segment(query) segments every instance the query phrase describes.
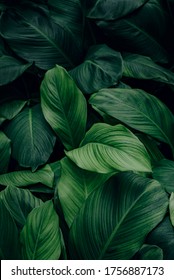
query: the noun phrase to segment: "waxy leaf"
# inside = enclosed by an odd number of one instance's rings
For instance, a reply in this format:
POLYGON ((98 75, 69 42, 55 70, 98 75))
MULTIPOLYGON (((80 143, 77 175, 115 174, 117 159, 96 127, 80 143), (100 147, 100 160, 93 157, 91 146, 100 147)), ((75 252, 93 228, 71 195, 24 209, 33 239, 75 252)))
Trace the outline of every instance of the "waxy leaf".
POLYGON ((148 179, 130 172, 122 172, 110 178, 106 183, 91 194, 75 219, 70 231, 70 241, 69 249, 72 257, 76 259, 93 259, 122 260, 122 259, 129 260, 140 249, 144 242, 146 236, 158 223, 162 221, 167 210, 168 202, 167 196, 165 192, 157 181, 148 179))
POLYGON ((78 147, 80 142, 84 135, 86 127, 87 110, 87 106, 85 98, 65 69, 57 65, 57 66, 50 70, 46 73, 41 85, 41 104, 44 116, 47 121, 61 140, 67 150, 69 150, 78 147))
POLYGON ((0 124, 1 124, 6 120, 10 120, 14 118, 23 108, 26 105, 27 101, 21 100, 12 100, 14 101, 7 102, 3 102, 0 106, 0 124))
POLYGON ((174 132, 174 117, 173 115, 166 105, 162 103, 159 99, 154 96, 149 94, 142 90, 138 89, 103 89, 98 92, 92 95, 89 102, 94 108, 96 108, 112 117, 113 117, 133 128, 151 136, 161 141, 169 144, 174 154, 174 146, 173 142, 174 132))
POLYGON ((144 146, 139 140, 132 132, 122 125, 113 126, 103 123, 99 123, 94 125, 87 133, 79 148, 73 150, 65 153, 73 161, 81 168, 90 171, 94 171, 100 173, 109 173, 119 171, 125 171, 130 170, 144 172, 151 172, 151 165, 149 156, 144 146))
POLYGON ((41 206, 33 209, 28 216, 26 223, 21 233, 20 238, 22 246, 22 255, 23 259, 28 260, 58 260, 60 256, 61 252, 61 233, 59 227, 59 219, 54 209, 52 201, 47 201, 41 206))
POLYGON ((9 138, 1 131, 0 132, 0 174, 5 172, 7 171, 10 158, 11 152, 11 142, 9 138))
POLYGON ((46 163, 52 153, 56 138, 53 132, 48 124, 45 120, 41 110, 40 105, 37 105, 31 108, 28 107, 21 111, 7 126, 5 130, 7 136, 11 139, 12 143, 12 156, 18 161, 21 166, 26 167, 31 167, 32 171, 34 171, 41 165, 46 163))
POLYGON ((174 192, 174 180, 173 182, 174 174, 174 161, 172 161, 167 159, 163 159, 161 160, 155 164, 155 168, 154 166, 152 175, 154 179, 158 180, 161 184, 166 190, 166 191, 170 193, 174 192))

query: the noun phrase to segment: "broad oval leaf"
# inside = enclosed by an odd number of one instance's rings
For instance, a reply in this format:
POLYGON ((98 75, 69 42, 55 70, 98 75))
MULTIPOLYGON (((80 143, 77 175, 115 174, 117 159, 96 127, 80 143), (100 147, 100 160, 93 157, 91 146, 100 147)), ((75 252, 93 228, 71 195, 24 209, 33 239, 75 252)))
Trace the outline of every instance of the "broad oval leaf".
POLYGON ((56 138, 53 132, 50 127, 45 120, 41 110, 40 105, 37 105, 31 108, 28 107, 23 110, 9 123, 5 129, 6 134, 12 142, 12 156, 18 161, 21 166, 26 167, 31 167, 34 172, 37 168, 39 166, 46 163, 52 153, 56 138))
POLYGON ((58 136, 61 140, 65 147, 69 150, 78 147, 78 146, 84 135, 86 127, 87 110, 87 106, 85 98, 65 69, 57 65, 57 66, 50 70, 46 73, 41 85, 41 104, 43 113, 45 118, 58 136))
POLYGON ((169 210, 170 218, 173 228, 174 226, 174 194, 173 191, 170 197, 169 204, 169 210))
POLYGON ((81 168, 90 171, 94 171, 100 173, 109 173, 119 171, 126 171, 128 170, 144 172, 151 172, 151 165, 149 156, 144 146, 132 132, 122 125, 113 126, 103 123, 99 123, 94 125, 87 133, 79 148, 66 152, 66 155, 73 161, 81 168))
POLYGON ((173 115, 166 105, 162 103, 159 99, 152 95, 142 90, 138 89, 103 89, 98 92, 92 95, 89 102, 94 108, 96 108, 112 117, 113 117, 133 128, 151 136, 163 142, 168 143, 173 151, 174 153, 174 146, 173 142, 174 132, 174 117, 173 115))
POLYGON ((144 244, 142 247, 136 254, 133 258, 133 259, 144 260, 163 260, 163 250, 159 247, 155 245, 150 245, 144 244))
POLYGON ((161 184, 166 190, 166 191, 170 193, 174 192, 174 180, 173 182, 174 174, 174 161, 166 159, 163 159, 161 160, 155 164, 155 168, 154 166, 152 175, 154 179, 158 180, 161 184))
POLYGON ((0 26, 1 34, 7 42, 12 50, 20 57, 30 62, 34 62, 36 66, 42 69, 47 70, 55 66, 56 63, 59 64, 68 69, 71 69, 81 61, 82 52, 79 46, 76 42, 76 38, 68 28, 61 23, 57 24, 52 21, 48 10, 42 7, 41 5, 36 8, 29 7, 28 4, 26 8, 18 6, 16 9, 8 9, 8 12, 4 11, 1 17, 0 26))
POLYGON ((11 142, 9 138, 1 131, 0 132, 0 174, 5 172, 7 171, 10 158, 11 152, 11 142))
POLYGON ((41 206, 33 209, 28 216, 26 223, 20 235, 20 238, 22 246, 22 256, 24 260, 58 260, 60 256, 61 252, 61 233, 59 227, 59 219, 57 214, 54 209, 52 201, 47 201, 41 206))
POLYGON ((174 85, 174 73, 169 70, 165 68, 160 66, 154 62, 153 61, 150 57, 143 56, 141 55, 127 53, 123 55, 123 76, 138 79, 153 80, 157 81, 171 85, 174 85))
POLYGON ((23 63, 15 58, 11 56, 4 55, 0 57, 0 86, 5 85, 13 81, 24 73, 32 64, 33 63, 23 63))
POLYGON ((14 101, 3 102, 0 106, 0 124, 1 124, 6 120, 10 120, 14 118, 23 108, 26 105, 27 101, 21 100, 12 100, 14 101))
POLYGON ((64 215, 66 221, 69 227, 71 226, 76 216, 88 197, 92 192, 103 184, 112 174, 101 174, 84 170, 80 168, 67 158, 66 157, 61 160, 61 177, 57 185, 56 192, 60 201, 64 215))
POLYGON ((1 192, 1 198, 5 206, 14 220, 18 227, 21 228, 23 227, 26 221, 26 218, 33 208, 38 207, 43 203, 40 199, 31 194, 32 193, 28 190, 20 189, 16 187, 12 187, 8 186, 6 189, 1 192))
POLYGON ((131 172, 121 172, 108 180, 105 185, 98 189, 89 196, 84 206, 80 211, 73 224, 70 231, 70 237, 69 250, 73 258, 80 259, 103 259, 112 260, 116 259, 121 260, 123 259, 128 260, 140 249, 144 242, 146 235, 156 226, 161 222, 167 210, 168 202, 167 196, 165 192, 157 181, 148 179, 131 172))
POLYGON ((89 94, 99 90, 102 88, 109 87, 113 85, 118 83, 122 75, 122 58, 120 53, 113 50, 105 45, 96 45, 91 47, 88 52, 84 62, 75 68, 68 72, 72 77, 80 89, 85 93, 89 94))

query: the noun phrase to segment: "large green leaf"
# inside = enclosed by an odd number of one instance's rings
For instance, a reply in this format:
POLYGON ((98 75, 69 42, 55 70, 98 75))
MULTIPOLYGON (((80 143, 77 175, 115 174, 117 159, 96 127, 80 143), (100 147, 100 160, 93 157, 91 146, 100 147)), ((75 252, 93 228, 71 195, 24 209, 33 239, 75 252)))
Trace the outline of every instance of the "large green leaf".
POLYGON ((174 138, 174 117, 171 112, 166 105, 162 103, 159 99, 154 96, 149 94, 142 90, 138 89, 103 89, 98 92, 92 95, 89 102, 93 107, 98 109, 103 112, 117 119, 131 127, 142 132, 151 136, 170 145, 174 153, 173 136, 174 138))
POLYGON ((150 245, 144 244, 142 247, 137 253, 134 257, 133 259, 144 260, 163 260, 163 252, 161 248, 155 245, 150 245))
POLYGON ((124 0, 116 0, 118 1, 112 0, 107 0, 109 1, 101 0, 82 0, 82 4, 84 1, 86 5, 86 9, 87 17, 94 19, 111 20, 115 20, 127 15, 131 13, 145 4, 148 0, 138 0, 134 1, 124 0))
POLYGON ((0 106, 0 124, 1 124, 6 120, 10 120, 16 116, 23 108, 26 105, 27 101, 21 100, 12 100, 14 101, 3 102, 0 106))
MULTIPOLYGON (((139 54, 151 57, 154 61, 162 63, 168 62, 168 53, 166 49, 166 43, 168 39, 168 32, 165 30, 169 30, 170 24, 168 21, 168 14, 166 15, 163 8, 160 4, 160 0, 149 0, 148 2, 135 12, 125 17, 121 18, 117 20, 106 21, 102 19, 97 22, 97 24, 106 34, 110 39, 112 47, 125 51, 139 54)), ((129 7, 130 3, 126 5, 129 7)), ((133 2, 138 2, 136 1, 130 1, 133 2)))
POLYGON ((47 72, 43 81, 41 85, 41 104, 44 116, 53 129, 61 140, 67 150, 77 147, 84 135, 86 126, 87 111, 87 107, 85 98, 65 69, 57 65, 56 67, 48 71, 47 72))
POLYGON ((174 245, 174 228, 171 224, 169 217, 168 216, 148 235, 146 242, 150 244, 159 246, 163 251, 163 256, 164 260, 174 260, 174 249, 173 251, 174 245))
POLYGON ((110 260, 117 259, 130 259, 140 249, 144 242, 146 236, 163 218, 167 210, 168 202, 167 196, 166 194, 157 181, 142 177, 131 172, 122 172, 108 180, 103 187, 99 188, 89 196, 84 206, 75 220, 71 228, 70 235, 70 244, 69 248, 72 258, 83 259, 106 259, 110 260))
POLYGON ((170 197, 169 204, 170 219, 173 227, 174 227, 174 194, 173 191, 170 197))
POLYGON ((73 161, 81 168, 86 170, 93 171, 100 173, 109 173, 119 171, 125 171, 130 170, 144 172, 151 172, 151 165, 149 156, 144 146, 132 132, 122 125, 113 126, 103 123, 99 123, 94 125, 87 133, 79 148, 66 152, 66 155, 73 161))
POLYGON ((78 44, 76 42, 76 38, 68 28, 64 24, 63 26, 61 20, 58 25, 52 21, 49 15, 49 11, 44 8, 40 5, 34 8, 27 3, 27 6, 19 7, 19 6, 15 9, 8 9, 8 11, 4 11, 1 17, 0 26, 1 34, 8 43, 12 50, 20 57, 30 62, 34 62, 36 66, 46 70, 52 68, 56 63, 61 65, 66 68, 71 69, 80 62, 82 54, 78 44))
POLYGON ((161 184, 166 190, 168 193, 174 192, 174 180, 173 182, 174 174, 174 161, 166 159, 162 159, 161 161, 157 162, 154 168, 153 167, 153 171, 152 175, 154 179, 158 180, 161 184))
POLYGON ((37 199, 34 195, 33 196, 29 190, 26 190, 8 186, 7 188, 0 193, 1 194, 1 198, 4 204, 7 209, 18 226, 21 228, 23 227, 26 221, 26 218, 33 208, 38 207, 42 204, 42 202, 38 197, 37 199))
POLYGON ((72 77, 80 89, 85 93, 92 93, 102 88, 106 87, 110 87, 118 82, 122 75, 122 58, 120 53, 113 50, 105 45, 96 45, 91 47, 88 52, 84 62, 75 68, 70 71, 69 73, 72 77))
POLYGON ((100 174, 93 172, 87 171, 80 168, 67 158, 61 159, 61 164, 62 168, 60 180, 57 185, 57 190, 58 195, 63 211, 65 219, 69 227, 70 227, 75 217, 78 213, 82 206, 85 202, 87 198, 93 191, 99 187, 109 178, 110 174, 104 175, 106 174, 100 174))
POLYGON ((126 53, 123 57, 123 76, 138 79, 153 80, 172 85, 174 85, 174 73, 169 70, 162 67, 157 64, 150 58, 142 55, 126 53))
POLYGON ((18 161, 21 166, 26 167, 31 167, 33 172, 39 166, 46 163, 52 153, 56 138, 53 132, 48 124, 44 118, 39 104, 31 108, 28 107, 23 110, 8 124, 5 130, 7 136, 11 139, 12 143, 12 156, 18 161))
POLYGON ((0 259, 3 260, 13 260, 20 259, 19 239, 17 227, 13 219, 8 211, 5 206, 1 198, 0 199, 0 259))
POLYGON ((11 56, 4 55, 0 57, 0 86, 5 85, 13 81, 20 76, 30 67, 32 63, 24 63, 11 56))
POLYGON ((1 131, 0 132, 0 174, 5 172, 7 171, 10 158, 11 152, 11 142, 9 138, 1 131))
POLYGON ((22 246, 22 255, 23 259, 28 260, 58 260, 60 256, 61 252, 61 233, 59 227, 59 219, 54 209, 52 201, 47 201, 41 206, 33 209, 28 216, 26 223, 21 233, 20 238, 22 246))

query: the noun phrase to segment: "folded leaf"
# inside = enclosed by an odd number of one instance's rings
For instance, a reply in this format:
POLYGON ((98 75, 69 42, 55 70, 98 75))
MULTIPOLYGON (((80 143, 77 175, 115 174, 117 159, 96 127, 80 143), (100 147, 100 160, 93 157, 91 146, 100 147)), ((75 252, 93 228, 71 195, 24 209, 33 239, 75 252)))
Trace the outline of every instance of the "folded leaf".
POLYGON ((22 246, 22 255, 23 259, 28 260, 58 260, 60 256, 61 252, 61 233, 59 227, 59 221, 58 216, 55 211, 53 205, 52 201, 46 201, 43 205, 32 210, 28 216, 26 223, 20 235, 20 238, 22 246))
POLYGON ((96 108, 112 117, 113 117, 133 128, 151 136, 163 142, 168 143, 173 151, 174 153, 174 146, 173 142, 174 132, 174 117, 173 115, 166 105, 162 103, 159 99, 154 96, 149 94, 142 90, 138 89, 103 89, 96 93, 91 96, 89 102, 94 108, 96 108))
POLYGON ((43 81, 41 85, 41 104, 43 113, 47 121, 61 140, 64 145, 68 150, 77 147, 82 139, 84 135, 86 127, 87 110, 87 106, 85 98, 65 69, 57 65, 57 66, 47 72, 43 81))
POLYGON ((1 131, 0 132, 0 174, 5 172, 7 171, 10 158, 11 152, 11 142, 9 138, 1 131))
POLYGON ((21 100, 12 100, 14 101, 3 102, 0 106, 0 124, 1 124, 6 120, 10 120, 14 118, 23 108, 26 105, 27 101, 21 100))
POLYGON ((142 246, 142 247, 137 253, 134 257, 133 259, 144 260, 163 260, 163 252, 161 248, 155 245, 148 245, 146 244, 142 246))
POLYGON ((122 172, 107 181, 103 187, 99 188, 89 196, 84 206, 80 211, 73 224, 70 231, 70 242, 69 248, 72 258, 79 259, 103 259, 112 260, 116 259, 120 260, 124 259, 127 260, 133 257, 133 256, 142 246, 146 236, 163 218, 167 210, 168 202, 167 196, 166 194, 157 181, 142 177, 131 172, 122 172))
POLYGON ((14 118, 7 126, 5 130, 7 136, 11 139, 12 143, 12 156, 18 161, 21 166, 26 167, 31 167, 34 172, 37 168, 39 166, 46 163, 52 153, 56 138, 53 132, 50 127, 45 120, 41 110, 40 105, 37 105, 31 108, 27 107, 14 118))
POLYGON ((174 192, 174 180, 173 182, 174 174, 174 161, 169 160, 165 159, 160 160, 162 161, 157 162, 154 168, 153 167, 153 171, 152 175, 154 179, 158 180, 161 184, 166 190, 166 191, 170 193, 174 192))
POLYGON ((130 170, 144 172, 151 172, 151 165, 149 156, 144 146, 132 132, 122 125, 113 126, 103 123, 99 123, 94 125, 87 133, 84 139, 81 144, 81 147, 65 153, 70 159, 76 163, 76 165, 83 169, 100 173, 109 173, 119 171, 125 171, 130 170))

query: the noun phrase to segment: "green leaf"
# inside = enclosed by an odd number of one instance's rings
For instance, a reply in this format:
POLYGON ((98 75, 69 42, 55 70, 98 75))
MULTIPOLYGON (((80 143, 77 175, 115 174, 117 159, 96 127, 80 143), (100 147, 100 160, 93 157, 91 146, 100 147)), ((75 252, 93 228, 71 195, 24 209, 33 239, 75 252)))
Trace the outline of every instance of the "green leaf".
MULTIPOLYGON (((167 63, 169 60, 169 55, 167 49, 168 34, 169 33, 165 31, 170 29, 170 23, 168 20, 168 15, 165 11, 159 0, 148 0, 141 8, 127 16, 116 20, 106 20, 102 18, 96 23, 101 29, 109 38, 111 42, 111 47, 125 51, 147 56, 152 58, 156 62, 163 63, 167 63)), ((126 8, 130 6, 130 2, 129 0, 129 4, 125 6, 126 8)), ((138 2, 136 1, 131 1, 132 2, 138 2)), ((169 38, 171 39, 172 34, 169 38)), ((120 0, 118 4, 120 4, 120 0)))
POLYGON ((14 118, 23 108, 26 105, 27 101, 21 100, 12 100, 14 101, 3 102, 0 106, 0 124, 1 124, 6 120, 10 120, 14 118))
POLYGON ((151 136, 161 141, 169 144, 174 154, 174 146, 173 142, 174 132, 173 134, 174 126, 174 119, 173 115, 166 105, 162 103, 159 99, 154 96, 149 94, 142 90, 138 89, 103 89, 98 92, 92 95, 89 101, 89 103, 93 106, 94 110, 96 108, 112 117, 117 119, 131 127, 135 129, 151 136))
POLYGON ((61 172, 61 177, 57 185, 56 191, 58 195, 63 211, 65 219, 69 227, 70 227, 74 219, 90 194, 96 189, 102 185, 112 174, 100 174, 93 172, 87 171, 80 168, 67 158, 66 157, 61 160, 62 171, 61 172))
POLYGON ((9 138, 1 131, 0 132, 0 174, 5 172, 7 171, 10 158, 11 152, 11 142, 9 138))
POLYGON ((166 190, 166 191, 170 193, 174 192, 174 184, 173 180, 174 174, 174 161, 172 161, 167 159, 163 159, 157 163, 153 169, 153 171, 152 175, 154 179, 158 180, 161 184, 166 190))
POLYGON ((123 56, 123 76, 138 79, 153 80, 171 85, 174 85, 174 73, 167 69, 158 65, 150 58, 145 56, 135 54, 131 54, 127 53, 123 56))
POLYGON ((90 171, 101 173, 109 173, 119 171, 125 171, 130 170, 144 172, 151 172, 151 165, 149 156, 144 146, 132 132, 122 125, 113 126, 103 123, 99 123, 94 125, 87 133, 84 139, 81 144, 81 147, 65 153, 65 154, 81 168, 90 171))
POLYGON ((174 245, 174 228, 171 224, 169 217, 167 216, 156 228, 152 230, 152 231, 147 237, 146 243, 159 246, 163 251, 163 259, 166 260, 173 260, 174 258, 174 249, 173 251, 174 245))
MULTIPOLYGON (((0 185, 6 186, 10 186, 23 187, 31 185, 38 183, 41 183, 45 185, 50 188, 53 188, 54 180, 54 173, 51 167, 52 165, 53 164, 48 164, 46 165, 40 169, 34 172, 33 172, 29 170, 16 171, 5 174, 0 175, 0 185)), ((60 165, 57 161, 57 166, 60 170, 60 165)))
POLYGON ((5 85, 13 81, 24 73, 32 64, 33 63, 23 63, 15 58, 11 56, 4 55, 0 57, 0 86, 5 85))
POLYGON ((0 227, 1 231, 0 240, 0 259, 3 260, 15 260, 20 259, 19 239, 17 227, 13 219, 8 211, 5 206, 2 200, 0 198, 0 227))
POLYGON ((113 50, 105 45, 96 45, 91 47, 88 52, 84 62, 75 68, 68 72, 72 77, 78 86, 82 91, 82 92, 90 94, 102 88, 106 87, 110 87, 118 82, 122 75, 122 58, 120 53, 113 50))
POLYGON ((38 207, 42 204, 42 201, 34 196, 33 196, 29 190, 26 190, 8 186, 5 190, 1 192, 1 198, 5 206, 19 228, 23 227, 26 221, 26 218, 33 208, 38 207))
POLYGON ((46 163, 52 153, 56 138, 50 127, 45 120, 41 110, 40 105, 37 105, 31 108, 28 107, 23 110, 8 124, 5 130, 7 136, 11 139, 12 143, 12 156, 18 161, 21 166, 26 167, 31 167, 33 172, 41 165, 46 163))
POLYGON ((99 188, 89 196, 84 206, 75 220, 70 231, 70 244, 69 248, 72 258, 79 259, 103 259, 112 260, 116 259, 121 260, 123 259, 128 260, 140 249, 144 242, 146 236, 163 218, 167 210, 168 202, 167 196, 166 194, 157 181, 148 179, 130 172, 122 172, 107 181, 103 187, 99 188))
POLYGON ((60 256, 61 252, 61 233, 59 227, 59 219, 54 209, 52 201, 47 201, 41 206, 33 209, 28 216, 26 223, 21 233, 20 238, 22 246, 22 255, 23 259, 28 260, 58 260, 60 256))
POLYGON ((155 245, 150 245, 144 244, 142 247, 137 253, 134 257, 133 259, 144 260, 163 260, 163 252, 161 248, 155 245))
POLYGON ((170 197, 169 204, 169 208, 170 218, 173 228, 174 226, 174 194, 173 191, 170 197))
POLYGON ((87 110, 87 106, 85 98, 65 69, 57 65, 56 67, 48 71, 47 72, 43 81, 41 85, 41 104, 44 116, 50 125, 56 133, 61 140, 67 150, 72 149, 78 146, 84 135, 86 126, 87 110))
POLYGON ((101 0, 88 0, 86 1, 85 1, 87 12, 87 17, 90 18, 94 19, 111 20, 115 20, 123 17, 133 12, 140 7, 145 4, 148 0, 141 0, 131 1, 131 2, 127 0, 116 0, 118 1, 112 0, 107 0, 109 1, 101 0))
POLYGON ((61 65, 66 68, 70 69, 72 68, 81 61, 82 52, 79 46, 76 42, 76 38, 66 26, 62 25, 61 20, 58 25, 52 21, 48 9, 44 8, 40 5, 35 8, 28 4, 27 6, 23 7, 19 7, 3 12, 1 17, 0 26, 1 34, 6 41, 9 45, 12 50, 20 57, 30 62, 34 62, 36 66, 42 69, 47 70, 53 67, 56 63, 61 65))

